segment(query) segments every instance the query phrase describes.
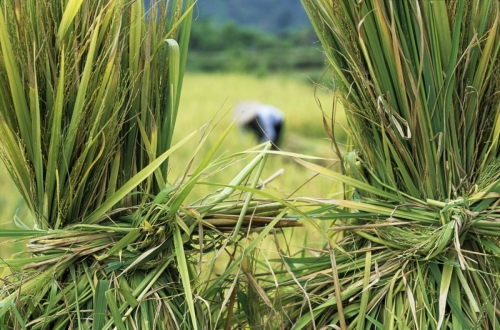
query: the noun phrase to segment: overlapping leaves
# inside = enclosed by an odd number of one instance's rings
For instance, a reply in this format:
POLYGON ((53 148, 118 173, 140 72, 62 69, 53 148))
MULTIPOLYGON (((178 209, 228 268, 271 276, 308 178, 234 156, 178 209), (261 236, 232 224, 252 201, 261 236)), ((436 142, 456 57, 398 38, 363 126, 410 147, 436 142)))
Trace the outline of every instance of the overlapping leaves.
POLYGON ((344 175, 301 161, 304 165, 321 174, 344 183, 346 200, 318 200, 320 207, 312 216, 335 222, 331 230, 339 233, 325 249, 323 256, 316 258, 289 258, 290 287, 298 282, 304 290, 299 294, 290 294, 280 302, 284 305, 297 304, 297 309, 290 314, 290 324, 298 328, 319 328, 323 326, 358 329, 369 328, 453 329, 494 328, 500 326, 495 307, 500 300, 498 282, 498 229, 497 208, 499 176, 498 121, 500 110, 499 52, 500 48, 499 5, 497 1, 389 1, 381 0, 359 1, 339 1, 305 0, 304 4, 331 65, 337 100, 346 110, 352 144, 350 152, 342 156, 344 175))

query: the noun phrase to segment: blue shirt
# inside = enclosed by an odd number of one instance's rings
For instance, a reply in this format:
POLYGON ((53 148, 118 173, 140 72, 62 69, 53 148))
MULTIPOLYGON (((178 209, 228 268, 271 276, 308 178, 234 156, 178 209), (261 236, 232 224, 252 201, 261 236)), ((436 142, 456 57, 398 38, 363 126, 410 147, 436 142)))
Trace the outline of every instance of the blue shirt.
POLYGON ((284 117, 282 112, 277 108, 273 106, 269 105, 261 105, 258 110, 256 116, 259 123, 262 129, 266 135, 266 138, 264 138, 264 141, 269 141, 267 140, 275 141, 277 137, 277 133, 275 129, 277 125, 282 123, 284 117))

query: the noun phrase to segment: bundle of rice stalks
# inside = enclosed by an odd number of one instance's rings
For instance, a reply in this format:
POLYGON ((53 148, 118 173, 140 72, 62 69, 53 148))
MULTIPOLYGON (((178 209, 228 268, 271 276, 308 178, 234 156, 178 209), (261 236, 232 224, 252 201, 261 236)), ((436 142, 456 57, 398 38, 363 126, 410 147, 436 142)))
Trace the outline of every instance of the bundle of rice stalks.
POLYGON ((285 258, 289 271, 293 276, 289 283, 300 287, 280 290, 282 306, 291 306, 289 326, 293 324, 295 329, 324 327, 359 329, 442 329, 500 328, 499 243, 500 152, 499 145, 500 121, 500 37, 498 1, 467 0, 445 1, 407 0, 402 1, 380 0, 350 1, 302 0, 331 65, 337 101, 345 108, 352 142, 350 152, 341 156, 344 174, 336 173, 301 160, 304 165, 345 185, 345 200, 317 200, 321 206, 312 216, 336 222, 331 231, 339 233, 319 258, 285 258))
POLYGON ((212 166, 221 166, 233 158, 211 160, 227 131, 196 168, 174 183, 168 180, 168 157, 196 132, 174 146, 171 142, 178 108, 194 1, 151 1, 150 10, 145 12, 143 1, 90 1, 85 0, 51 1, 2 1, 0 8, 0 124, 1 157, 33 215, 35 227, 1 232, 2 237, 29 239, 27 252, 8 260, 0 260, 0 267, 9 267, 11 274, 1 279, 3 284, 0 290, 0 324, 2 328, 58 329, 79 328, 158 329, 215 327, 225 312, 220 283, 232 272, 230 267, 215 281, 209 282, 198 267, 204 253, 234 243, 253 227, 264 228, 255 240, 260 241, 273 226, 295 226, 297 221, 283 219, 288 206, 274 198, 259 200, 254 197, 262 193, 257 188, 270 145, 265 145, 240 173, 209 196, 191 205, 186 205, 186 198, 212 166))
MULTIPOLYGON (((288 209, 283 202, 253 198, 252 194, 264 193, 244 183, 257 170, 254 165, 263 166, 261 153, 225 188, 217 190, 205 199, 186 205, 185 200, 192 187, 188 187, 192 181, 168 187, 137 207, 116 209, 91 222, 75 223, 58 230, 16 230, 2 232, 1 236, 13 238, 29 237, 26 251, 9 260, 2 260, 0 264, 9 267, 13 273, 3 279, 0 325, 57 329, 95 327, 101 329, 113 327, 124 328, 131 326, 157 329, 186 328, 219 328, 225 321, 226 310, 224 288, 243 258, 239 257, 214 279, 211 275, 216 257, 201 265, 207 253, 221 254, 230 245, 258 228, 259 235, 253 239, 254 247, 264 239, 272 228, 301 226, 294 218, 283 218, 288 209)), ((244 250, 243 254, 249 254, 253 247, 244 250)))

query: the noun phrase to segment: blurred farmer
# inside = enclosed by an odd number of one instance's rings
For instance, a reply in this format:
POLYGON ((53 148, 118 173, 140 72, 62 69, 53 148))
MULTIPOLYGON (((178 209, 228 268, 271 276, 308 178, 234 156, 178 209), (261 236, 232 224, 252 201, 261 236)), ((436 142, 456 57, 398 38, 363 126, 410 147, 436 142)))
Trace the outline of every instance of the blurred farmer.
POLYGON ((273 148, 277 148, 280 143, 282 132, 284 115, 279 109, 273 106, 259 103, 254 101, 245 101, 237 104, 235 111, 236 123, 244 129, 253 132, 261 142, 271 141, 273 145, 273 148))

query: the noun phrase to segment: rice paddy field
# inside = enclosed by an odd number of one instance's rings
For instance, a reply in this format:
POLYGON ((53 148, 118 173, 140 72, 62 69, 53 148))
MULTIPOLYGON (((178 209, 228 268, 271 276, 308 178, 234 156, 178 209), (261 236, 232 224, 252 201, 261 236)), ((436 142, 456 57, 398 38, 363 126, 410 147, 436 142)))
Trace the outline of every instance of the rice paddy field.
MULTIPOLYGON (((313 83, 286 76, 270 76, 261 78, 236 74, 189 74, 185 77, 180 112, 173 141, 178 141, 188 133, 213 120, 217 123, 200 155, 219 139, 222 133, 233 121, 233 112, 235 104, 242 100, 254 100, 273 105, 281 109, 285 116, 283 142, 281 147, 284 152, 290 152, 325 158, 321 163, 329 164, 334 162, 334 154, 331 148, 331 142, 323 128, 321 111, 315 99, 316 96, 328 114, 331 110, 331 95, 323 89, 315 88, 313 83)), ((298 165, 287 156, 270 156, 264 176, 272 174, 281 168, 285 170, 284 174, 274 181, 268 187, 281 191, 280 196, 285 197, 291 194, 311 176, 309 171, 298 165)), ((255 138, 237 127, 233 127, 221 147, 219 152, 226 155, 243 151, 255 146, 258 142, 255 138)), ((298 191, 299 194, 316 197, 328 194, 332 188, 332 181, 314 180, 298 191)), ((176 166, 185 164, 191 156, 197 142, 193 141, 190 145, 184 147, 171 158, 172 172, 170 178, 178 176, 176 166)), ((229 170, 214 178, 223 184, 225 177, 230 178, 233 171, 229 170)))
MULTIPOLYGON (((198 150, 198 142, 204 131, 173 154, 169 162, 170 169, 169 178, 173 183, 185 174, 186 168, 195 153, 194 164, 200 160, 220 138, 223 133, 232 124, 234 105, 241 100, 254 100, 273 105, 281 109, 286 114, 282 147, 283 153, 295 153, 324 158, 313 160, 325 166, 334 165, 336 162, 331 143, 323 127, 321 106, 324 112, 329 116, 332 106, 332 95, 326 88, 316 87, 312 79, 306 76, 269 75, 265 77, 237 74, 214 74, 190 73, 185 75, 181 101, 174 138, 174 144, 190 133, 211 122, 216 123, 202 147, 198 150)), ((264 189, 280 197, 296 196, 323 197, 331 196, 335 191, 335 182, 321 177, 315 177, 314 173, 298 164, 286 155, 270 155, 262 176, 266 178, 283 169, 283 174, 267 184, 264 189)), ((26 225, 31 226, 30 216, 21 198, 1 163, 0 182, 2 189, 0 196, 0 229, 26 225)), ((254 147, 259 143, 254 137, 233 126, 218 151, 218 157, 228 156, 254 147)), ((213 169, 213 173, 207 173, 205 181, 227 184, 254 155, 250 154, 228 167, 213 169)), ((306 240, 321 245, 321 241, 314 240, 315 232, 307 228, 302 228, 292 234, 299 246, 306 240)), ((0 257, 4 258, 17 251, 22 251, 25 243, 19 242, 14 244, 3 241, 0 246, 0 257)), ((201 185, 193 191, 189 199, 194 200, 207 194, 213 187, 201 185)), ((340 126, 338 132, 343 132, 340 126)))

